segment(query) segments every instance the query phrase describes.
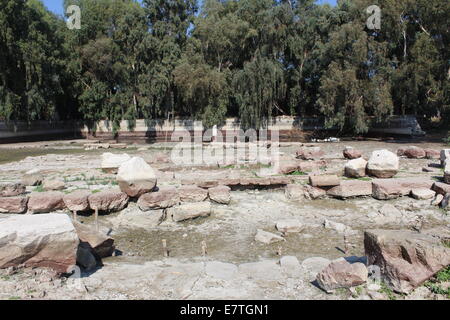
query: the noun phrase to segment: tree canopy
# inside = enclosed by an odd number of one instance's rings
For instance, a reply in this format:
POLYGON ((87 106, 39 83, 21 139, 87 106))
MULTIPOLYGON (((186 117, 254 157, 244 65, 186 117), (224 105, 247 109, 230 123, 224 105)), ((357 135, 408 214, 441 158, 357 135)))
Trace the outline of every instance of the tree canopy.
POLYGON ((207 127, 222 123, 229 116, 238 117, 245 128, 261 128, 271 117, 282 115, 324 118, 326 126, 336 128, 343 133, 365 133, 369 128, 369 119, 382 120, 391 115, 414 114, 428 121, 438 119, 443 127, 450 124, 450 0, 339 0, 337 6, 319 5, 313 0, 144 0, 65 0, 65 6, 78 5, 82 11, 81 30, 69 30, 63 18, 50 13, 39 0, 0 0, 0 119, 11 121, 78 119, 92 126, 99 120, 109 120, 113 129, 118 131, 120 120, 153 119, 176 117, 190 117, 202 120, 207 127), (365 25, 369 15, 366 10, 371 4, 381 7, 381 28, 373 30, 365 25))

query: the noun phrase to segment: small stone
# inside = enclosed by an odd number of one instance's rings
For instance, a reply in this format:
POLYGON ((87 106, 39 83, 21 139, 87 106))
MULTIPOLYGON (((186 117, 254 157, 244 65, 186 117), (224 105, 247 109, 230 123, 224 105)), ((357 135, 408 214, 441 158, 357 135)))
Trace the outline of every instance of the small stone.
POLYGON ((276 223, 276 229, 281 232, 284 233, 299 233, 303 231, 304 227, 304 225, 299 221, 295 219, 284 219, 286 220, 281 220, 276 223))
POLYGON ((108 190, 90 195, 88 199, 91 210, 96 210, 108 212, 120 211, 124 209, 128 204, 129 198, 125 193, 115 190, 108 190))
POLYGON ((413 146, 404 150, 404 156, 411 159, 422 159, 426 157, 426 153, 424 149, 417 147, 413 146))
POLYGON ((181 202, 201 202, 206 200, 208 196, 208 191, 195 185, 182 185, 178 190, 181 202))
POLYGON ((366 176, 366 172, 367 162, 364 158, 359 158, 352 160, 348 161, 346 165, 345 166, 345 176, 349 177, 350 178, 359 178, 364 177, 366 176))
POLYGON ((42 184, 44 190, 49 191, 59 191, 65 189, 65 183, 63 180, 59 179, 45 179, 42 184))
POLYGON ((325 154, 321 149, 320 147, 306 147, 302 148, 296 152, 296 158, 306 160, 319 160, 324 158, 325 154))
POLYGON ((437 206, 440 205, 440 204, 443 200, 444 199, 444 195, 440 194, 436 194, 435 198, 434 199, 431 203, 431 205, 437 206))
POLYGON ((264 231, 265 230, 258 229, 255 238, 255 240, 266 244, 271 244, 277 242, 284 241, 286 240, 282 237, 272 233, 264 231))
POLYGON ((303 186, 302 185, 294 184, 288 184, 285 188, 285 195, 287 199, 296 201, 300 200, 305 199, 305 191, 303 186))
POLYGON ((50 213, 55 211, 64 209, 65 205, 63 199, 63 194, 59 192, 44 192, 40 193, 31 193, 28 203, 28 208, 29 212, 34 213, 50 213))
POLYGON ((310 185, 314 187, 331 187, 340 185, 341 182, 338 176, 334 175, 310 175, 309 177, 310 185))
POLYGON ((211 213, 211 204, 208 202, 201 202, 199 203, 187 203, 167 209, 167 216, 172 217, 173 221, 178 222, 193 219, 199 217, 208 217, 211 213))
POLYGON ((19 214, 25 213, 27 210, 28 197, 0 197, 0 213, 19 214))
POLYGON ((146 193, 140 197, 137 203, 140 209, 144 211, 161 209, 165 209, 180 204, 180 198, 177 189, 173 187, 165 187, 156 192, 146 193))
POLYGON ((329 292, 335 289, 342 288, 348 288, 356 286, 363 284, 367 281, 368 277, 368 271, 365 265, 359 262, 351 264, 342 258, 337 260, 333 261, 323 270, 317 275, 317 282, 320 287, 325 291, 329 292))
POLYGON ((1 184, 0 185, 0 197, 7 197, 18 196, 24 194, 26 191, 26 186, 20 183, 3 183, 1 184))
POLYGON ((230 191, 231 193, 231 188, 227 186, 219 186, 212 188, 208 189, 208 194, 210 199, 215 202, 221 204, 229 204, 231 201, 231 196, 230 191))
POLYGON ((435 197, 436 193, 433 191, 429 189, 414 189, 411 191, 411 195, 414 199, 421 200, 425 200, 432 199, 435 197))
POLYGON ((337 232, 341 234, 353 233, 353 231, 350 227, 345 225, 341 223, 336 222, 325 219, 323 223, 323 226, 327 229, 335 230, 337 232))
POLYGON ((354 147, 346 147, 343 152, 344 157, 351 160, 353 159, 357 159, 362 157, 362 152, 353 148, 354 147))
POLYGON ((89 210, 90 209, 88 197, 92 194, 88 191, 84 190, 79 190, 70 194, 64 195, 63 198, 64 203, 67 208, 71 211, 81 212, 89 210))

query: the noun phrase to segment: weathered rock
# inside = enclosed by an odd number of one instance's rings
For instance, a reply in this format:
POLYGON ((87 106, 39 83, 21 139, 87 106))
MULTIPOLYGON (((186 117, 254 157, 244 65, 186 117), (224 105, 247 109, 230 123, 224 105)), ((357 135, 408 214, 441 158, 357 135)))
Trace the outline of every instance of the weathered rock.
POLYGON ((361 158, 363 154, 362 153, 361 151, 357 150, 352 147, 346 147, 343 152, 343 154, 346 159, 351 159, 349 160, 361 158))
POLYGON ((130 160, 132 158, 127 154, 119 154, 107 153, 103 153, 102 156, 101 168, 102 170, 107 172, 116 173, 119 167, 124 163, 130 160))
POLYGON ((249 177, 245 178, 241 178, 240 181, 240 185, 243 186, 249 186, 254 187, 267 186, 271 185, 271 181, 270 178, 258 178, 249 177))
POLYGON ((20 215, 7 217, 1 219, 0 228, 0 268, 16 267, 22 265, 26 267, 48 267, 60 273, 67 272, 69 267, 76 265, 76 257, 79 241, 74 227, 69 217, 63 214, 45 214, 43 215, 20 215))
POLYGON ((3 183, 1 184, 0 185, 0 197, 7 197, 18 196, 24 194, 26 191, 26 186, 20 183, 3 183))
POLYGON ((400 157, 405 155, 405 152, 406 148, 399 148, 397 151, 397 156, 398 156, 400 157))
POLYGON ((281 232, 284 233, 299 233, 303 231, 304 227, 304 226, 299 220, 293 219, 283 219, 285 220, 281 220, 276 223, 276 229, 281 232))
POLYGON ((114 243, 114 239, 101 232, 90 226, 82 224, 78 222, 73 223, 79 238, 82 243, 86 243, 95 253, 97 255, 101 258, 109 257, 114 253, 115 249, 114 243))
POLYGON ((421 200, 425 200, 432 199, 435 197, 436 193, 430 189, 415 189, 411 190, 411 195, 414 199, 421 200))
POLYGON ((178 222, 186 220, 193 219, 199 217, 208 217, 211 213, 211 204, 208 202, 201 202, 199 203, 188 203, 182 204, 178 206, 167 209, 166 213, 168 217, 172 217, 173 221, 178 222))
POLYGON ((117 176, 117 180, 122 191, 131 197, 138 197, 146 193, 153 191, 157 183, 157 179, 154 171, 151 166, 146 163, 143 159, 138 157, 135 157, 123 163, 119 168, 117 176))
POLYGON ((343 199, 355 197, 372 196, 372 181, 347 180, 345 181, 341 181, 340 185, 332 188, 327 191, 327 195, 337 198, 343 199))
POLYGON ((440 159, 440 152, 439 150, 431 149, 425 149, 426 157, 428 159, 440 159))
POLYGON ((89 191, 85 190, 79 190, 69 194, 67 194, 63 196, 63 200, 65 205, 68 210, 73 211, 79 212, 88 211, 90 208, 88 199, 91 194, 89 191))
POLYGON ((305 199, 305 193, 304 186, 302 185, 294 184, 290 184, 285 186, 285 195, 287 199, 296 201, 300 200, 305 199))
POLYGON ((217 180, 199 180, 201 181, 197 181, 196 184, 198 187, 206 189, 212 188, 218 186, 219 184, 217 180))
POLYGON ((0 213, 19 214, 25 213, 27 210, 28 197, 0 197, 0 213))
POLYGON ((433 185, 433 181, 421 178, 402 178, 400 179, 379 179, 372 181, 372 189, 374 198, 380 200, 385 200, 394 199, 403 196, 409 195, 413 189, 430 189, 433 185))
POLYGON ((309 178, 310 185, 314 187, 331 187, 340 185, 341 182, 338 176, 334 175, 310 175, 309 178))
POLYGON ((255 240, 266 244, 269 244, 281 241, 285 241, 286 240, 282 237, 272 233, 264 231, 265 230, 258 229, 255 238, 255 240))
POLYGON ((317 171, 323 168, 326 168, 327 166, 327 162, 324 160, 318 160, 314 161, 301 161, 297 162, 297 170, 301 172, 310 172, 317 171))
POLYGON ((59 191, 65 189, 65 183, 63 180, 59 179, 44 179, 43 183, 42 184, 43 189, 47 191, 59 191))
POLYGON ((367 230, 364 235, 364 243, 366 255, 368 256, 368 264, 377 266, 380 268, 382 280, 388 284, 394 291, 402 293, 408 293, 422 284, 436 273, 450 264, 450 249, 444 246, 439 239, 431 236, 415 232, 404 230, 367 230))
POLYGON ((436 194, 436 195, 432 202, 431 201, 431 205, 435 205, 436 206, 441 205, 439 204, 443 201, 444 197, 442 194, 436 194))
POLYGON ((123 192, 114 190, 108 190, 90 195, 88 199, 91 210, 96 210, 109 212, 120 211, 124 209, 128 205, 129 198, 127 194, 123 192))
POLYGON ((450 184, 450 161, 448 161, 447 160, 446 165, 444 169, 444 182, 448 184, 450 184))
POLYGON ((409 147, 404 150, 404 156, 411 159, 422 159, 426 157, 426 153, 424 149, 414 146, 410 147, 409 147))
POLYGON ((77 251, 77 264, 87 271, 91 271, 95 269, 97 267, 98 263, 98 262, 92 249, 87 243, 80 243, 80 244, 77 251))
POLYGON ((357 178, 364 177, 366 176, 366 172, 367 162, 364 158, 359 158, 357 159, 351 160, 346 163, 345 168, 345 176, 349 177, 350 178, 357 178))
POLYGON ((293 160, 289 161, 281 161, 279 164, 278 174, 289 174, 294 172, 298 170, 298 162, 293 160))
POLYGON ((390 178, 396 175, 399 169, 399 160, 398 156, 387 150, 378 150, 373 152, 367 164, 367 168, 369 175, 371 175, 380 178, 390 178))
POLYGON ((289 177, 284 177, 280 176, 278 177, 270 177, 270 185, 275 186, 281 186, 285 185, 290 184, 292 183, 292 179, 289 177))
POLYGON ((328 292, 340 288, 348 288, 356 286, 363 284, 367 281, 368 277, 368 271, 365 265, 361 263, 357 262, 352 264, 348 262, 343 258, 333 261, 323 270, 317 275, 317 282, 320 287, 324 290, 328 292))
POLYGON ((180 198, 177 189, 173 187, 165 187, 160 189, 160 190, 156 192, 146 193, 140 197, 137 203, 140 209, 144 211, 159 209, 165 209, 180 204, 180 198))
POLYGON ((63 199, 63 194, 60 192, 44 192, 40 193, 31 193, 28 203, 28 211, 32 213, 50 213, 54 211, 65 209, 65 205, 63 199))
POLYGON ((318 160, 322 159, 326 155, 325 154, 321 149, 320 147, 305 147, 303 148, 302 148, 296 152, 296 158, 306 160, 318 160))
POLYGON ((440 207, 446 210, 450 210, 450 194, 446 194, 443 198, 443 199, 440 204, 440 207))
POLYGON ((311 185, 306 185, 304 186, 305 194, 306 198, 314 200, 321 198, 326 196, 326 191, 320 188, 309 186, 311 185))
POLYGON ((114 229, 142 229, 147 231, 160 225, 165 219, 166 215, 164 210, 155 210, 143 211, 137 208, 130 207, 120 212, 120 213, 117 217, 113 219, 114 229))
POLYGON ((448 193, 450 193, 450 185, 445 183, 439 182, 435 182, 432 187, 432 190, 436 192, 438 194, 444 195, 448 193))
POLYGON ((231 201, 231 193, 230 195, 231 190, 232 189, 227 186, 219 186, 212 188, 208 189, 209 198, 213 201, 220 204, 229 204, 231 201))
POLYGON ((327 229, 335 230, 337 232, 341 234, 352 234, 353 232, 353 231, 350 227, 345 225, 341 223, 336 222, 326 219, 325 219, 323 223, 324 228, 327 229))
POLYGON ((29 172, 28 172, 22 177, 21 182, 23 185, 28 186, 36 186, 41 185, 44 179, 44 177, 40 174, 38 170, 33 170, 29 172))
POLYGON ((445 165, 446 161, 450 159, 450 149, 443 149, 442 151, 441 149, 440 156, 441 166, 444 167, 445 167, 445 165))
POLYGON ((219 185, 234 186, 236 186, 240 184, 240 178, 224 178, 226 179, 222 179, 219 181, 219 185))
MULTIPOLYGON (((178 190, 179 195, 182 202, 201 202, 206 200, 208 196, 208 191, 195 185, 182 185, 178 190)), ((239 179, 238 182, 239 184, 239 179)))

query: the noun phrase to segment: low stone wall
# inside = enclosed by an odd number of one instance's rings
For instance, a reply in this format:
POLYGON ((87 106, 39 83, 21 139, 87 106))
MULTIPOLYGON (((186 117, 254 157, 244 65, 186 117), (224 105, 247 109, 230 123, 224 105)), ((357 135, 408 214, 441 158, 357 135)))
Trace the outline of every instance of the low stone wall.
POLYGON ((31 123, 21 122, 4 122, 0 121, 0 143, 6 143, 23 142, 47 140, 56 140, 68 138, 78 138, 82 137, 82 132, 83 128, 79 123, 72 121, 51 122, 43 121, 36 121, 31 123))
MULTIPOLYGON (((112 140, 123 143, 146 143, 178 141, 189 134, 193 141, 195 134, 202 136, 204 141, 209 141, 211 133, 203 134, 207 128, 203 127, 201 122, 187 119, 163 120, 147 120, 142 119, 131 122, 122 120, 118 133, 114 134, 112 128, 112 123, 106 120, 100 121, 93 129, 75 121, 55 122, 36 121, 30 124, 22 122, 0 122, 0 143, 62 139, 67 138, 85 138, 105 141, 112 140)), ((285 116, 272 118, 268 126, 266 134, 259 137, 260 140, 271 139, 272 135, 277 134, 280 142, 305 141, 311 133, 321 132, 326 138, 335 133, 334 129, 326 130, 322 118, 304 118, 285 116)), ((406 116, 404 117, 393 117, 387 125, 378 126, 369 130, 377 135, 387 134, 400 135, 412 135, 422 131, 415 117, 406 116)), ((228 118, 224 125, 218 127, 218 133, 222 135, 224 142, 227 138, 240 136, 240 121, 236 118, 228 118)))
MULTIPOLYGON (((86 126, 82 131, 83 136, 89 139, 106 140, 115 140, 122 143, 131 142, 139 142, 146 143, 170 141, 177 141, 189 134, 194 141, 194 136, 204 133, 207 128, 204 128, 201 121, 178 119, 174 121, 162 120, 141 120, 134 121, 133 124, 126 121, 121 122, 119 131, 117 136, 113 135, 111 123, 108 121, 100 121, 94 130, 89 130, 86 126)), ((274 118, 269 124, 266 133, 267 137, 263 135, 259 137, 261 140, 270 139, 272 135, 277 134, 280 141, 300 141, 305 138, 305 131, 316 130, 324 130, 323 125, 318 119, 302 119, 295 117, 290 117, 284 116, 274 118)), ((229 139, 242 135, 239 121, 235 118, 228 118, 224 125, 218 127, 218 135, 222 134, 223 140, 229 139)), ((212 132, 207 133, 203 135, 203 141, 210 141, 212 132)), ((247 136, 251 135, 251 131, 247 131, 247 136)))

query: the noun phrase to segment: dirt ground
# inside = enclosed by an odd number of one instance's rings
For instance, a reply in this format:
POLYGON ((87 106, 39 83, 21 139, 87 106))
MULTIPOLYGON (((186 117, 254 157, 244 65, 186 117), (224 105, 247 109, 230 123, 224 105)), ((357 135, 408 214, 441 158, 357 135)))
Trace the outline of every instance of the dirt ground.
MULTIPOLYGON (((230 205, 213 204, 213 211, 210 217, 179 223, 165 221, 159 224, 150 219, 146 225, 122 218, 139 211, 135 202, 131 203, 123 212, 100 216, 100 224, 110 230, 116 244, 117 255, 103 260, 104 266, 93 272, 60 279, 47 270, 34 269, 16 270, 0 270, 0 299, 382 299, 446 299, 443 295, 435 294, 423 286, 408 296, 398 296, 381 288, 378 295, 371 293, 366 284, 357 290, 338 290, 332 294, 327 294, 314 285, 315 276, 329 261, 343 256, 344 237, 336 230, 324 228, 323 222, 327 220, 343 224, 353 230, 349 255, 356 259, 364 259, 363 231, 371 228, 410 229, 419 215, 424 217, 423 232, 436 232, 450 235, 450 217, 442 210, 430 204, 430 200, 417 200, 407 197, 386 201, 379 201, 370 197, 344 200, 331 199, 292 201, 287 199, 283 189, 233 191, 230 205), (269 245, 254 241, 257 228, 276 233, 275 222, 293 217, 306 226, 302 233, 288 235, 283 242, 269 245), (162 239, 166 239, 171 253, 169 258, 164 258, 161 243, 162 239), (389 217, 380 213, 385 205, 396 208, 389 217), (201 245, 205 240, 209 253, 203 257, 201 245), (280 259, 287 256, 297 259, 280 259)), ((246 164, 231 166, 178 166, 168 162, 154 162, 155 158, 165 155, 169 158, 174 144, 131 145, 125 150, 102 149, 86 151, 83 146, 85 140, 0 145, 0 182, 18 182, 27 171, 37 169, 48 178, 56 177, 63 178, 68 192, 85 188, 94 192, 117 187, 115 175, 101 172, 101 154, 105 152, 123 153, 144 158, 157 170, 158 186, 178 186, 182 180, 199 178, 218 179, 232 176, 253 177, 268 166, 246 164)), ((404 140, 372 141, 317 143, 326 154, 327 167, 321 168, 319 172, 342 174, 345 161, 342 151, 347 145, 359 149, 368 157, 373 150, 387 149, 395 153, 398 148, 413 145, 424 148, 443 149, 443 143, 404 140)), ((423 172, 422 168, 440 162, 436 160, 401 158, 398 177, 421 177, 438 180, 443 177, 439 168, 431 172, 423 172)), ((281 157, 292 156, 301 143, 282 143, 279 149, 281 157)), ((93 224, 93 215, 81 215, 82 223, 93 224)), ((307 176, 298 176, 296 183, 305 183, 307 176)), ((29 187, 28 192, 40 192, 36 187, 29 187)), ((67 211, 54 214, 69 214, 67 211)))

